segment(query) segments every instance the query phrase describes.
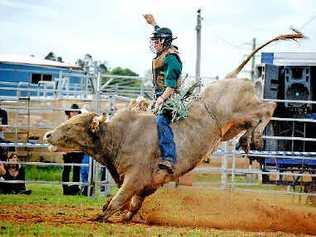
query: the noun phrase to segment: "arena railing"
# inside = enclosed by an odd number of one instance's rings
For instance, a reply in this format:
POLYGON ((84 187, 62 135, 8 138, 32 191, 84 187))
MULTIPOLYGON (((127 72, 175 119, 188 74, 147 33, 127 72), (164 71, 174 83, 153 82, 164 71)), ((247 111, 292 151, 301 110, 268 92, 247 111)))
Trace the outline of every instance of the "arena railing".
MULTIPOLYGON (((235 150, 230 152, 227 148, 224 151, 220 149, 214 155, 225 157, 226 163, 223 160, 222 168, 206 169, 209 171, 218 173, 226 176, 230 174, 232 178, 230 184, 227 179, 222 179, 225 187, 230 186, 232 187, 245 184, 239 184, 235 182, 235 176, 241 174, 241 175, 248 174, 255 174, 259 175, 264 174, 271 174, 271 172, 265 172, 258 169, 236 169, 236 156, 246 156, 247 154, 235 150), (233 158, 232 168, 227 167, 227 158, 233 158)), ((145 88, 129 89, 128 86, 120 85, 122 86, 108 85, 102 88, 106 92, 98 97, 94 96, 93 100, 106 101, 110 98, 123 98, 128 99, 146 92, 150 94, 150 90, 145 88), (124 96, 122 96, 117 92, 121 92, 124 96)), ((282 158, 298 159, 297 152, 283 152, 282 154, 278 153, 280 151, 267 151, 263 152, 255 151, 248 152, 253 156, 263 157, 268 155, 277 159, 282 158)), ((33 148, 46 148, 48 144, 20 143, 0 143, 0 146, 9 146, 33 148)), ((272 120, 281 121, 306 122, 314 123, 316 121, 309 119, 283 118, 272 118, 272 120)), ((56 166, 71 165, 69 164, 59 163, 53 164, 55 163, 35 162, 32 163, 26 162, 22 165, 28 165, 49 166, 56 166)), ((286 173, 277 171, 273 171, 274 175, 286 175, 295 177, 299 176, 306 177, 304 176, 314 177, 314 174, 304 174, 286 173)), ((63 111, 65 108, 52 108, 48 109, 44 108, 34 108, 34 112, 42 112, 47 110, 52 111, 63 111)), ((268 101, 302 103, 316 103, 315 101, 304 101, 282 100, 265 100, 268 101)), ((264 136, 263 139, 297 139, 292 137, 284 137, 264 136)), ((316 139, 310 138, 303 138, 299 137, 298 140, 314 141, 316 139)), ((298 155, 316 155, 312 152, 305 152, 298 155)), ((109 181, 96 181, 95 179, 94 183, 97 184, 107 183, 109 181)), ((79 182, 74 184, 89 185, 92 185, 88 183, 84 184, 79 182)), ((198 172, 203 168, 196 168, 195 170, 198 172)), ((18 125, 14 125, 13 128, 19 128, 18 125)), ((24 182, 33 182, 31 179, 24 182)), ((79 166, 85 166, 87 165, 75 164, 79 166)), ((131 78, 132 81, 138 78, 131 78)), ((35 97, 30 100, 36 100, 36 97, 35 97)), ((44 181, 33 181, 38 182, 46 182, 44 181)), ((119 79, 124 77, 115 77, 119 79)), ((60 184, 63 182, 56 182, 60 184)), ((127 77, 123 79, 129 79, 127 77)), ((20 89, 24 91, 24 88, 20 89)), ((302 157, 300 158, 304 159, 306 158, 302 157)), ((70 185, 73 182, 69 182, 70 185)), ((32 108, 30 108, 31 112, 32 108)))

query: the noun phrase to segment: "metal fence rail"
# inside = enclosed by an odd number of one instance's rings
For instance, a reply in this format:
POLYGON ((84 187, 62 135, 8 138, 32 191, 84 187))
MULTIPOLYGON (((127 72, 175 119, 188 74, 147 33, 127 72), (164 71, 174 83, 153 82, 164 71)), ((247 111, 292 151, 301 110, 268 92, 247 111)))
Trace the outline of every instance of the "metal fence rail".
POLYGON ((293 103, 308 104, 316 104, 316 101, 304 100, 290 100, 274 99, 263 99, 263 101, 271 102, 282 103, 293 103))
MULTIPOLYGON (((70 182, 72 181, 66 182, 61 181, 37 180, 28 180, 30 179, 22 180, 5 180, 0 177, 0 183, 13 183, 20 184, 18 183, 31 184, 33 183, 38 184, 44 184, 65 185, 79 185, 83 187, 87 186, 94 190, 95 190, 96 186, 96 184, 101 187, 101 186, 105 186, 105 187, 114 185, 114 182, 106 170, 105 173, 105 179, 103 180, 94 180, 92 183, 90 179, 88 182, 70 182)), ((91 164, 73 163, 61 163, 33 162, 20 162, 22 161, 16 162, 0 161, 0 164, 8 165, 9 164, 16 164, 26 166, 47 167, 62 167, 62 168, 66 166, 75 167, 86 167, 91 168, 91 164)), ((100 171, 102 167, 103 168, 107 168, 105 166, 98 164, 96 164, 96 168, 91 171, 95 173, 97 172, 96 170, 100 171)), ((106 190, 105 188, 105 194, 109 191, 108 187, 106 190)), ((92 194, 88 196, 92 196, 95 194, 92 194)))
POLYGON ((5 143, 1 142, 3 143, 0 143, 0 147, 11 147, 28 148, 48 148, 48 144, 38 143, 29 143, 31 142, 27 143, 18 142, 12 143, 14 142, 5 143))
MULTIPOLYGON (((271 174, 279 176, 304 177, 316 177, 316 174, 301 174, 286 172, 274 171, 270 172, 266 172, 259 169, 244 169, 236 168, 236 156, 268 157, 276 159, 284 159, 284 158, 305 160, 306 159, 316 159, 316 152, 275 151, 251 151, 247 154, 241 151, 233 150, 224 145, 224 149, 219 149, 213 154, 216 156, 222 156, 222 168, 203 168, 199 167, 194 169, 194 172, 204 172, 214 174, 222 175, 222 183, 223 187, 245 185, 237 182, 235 178, 238 175, 245 175, 249 174, 260 175, 271 174), (232 167, 228 168, 227 160, 232 159, 232 167), (231 182, 228 181, 228 175, 231 175, 231 182)), ((85 98, 80 98, 81 101, 91 101, 96 102, 95 112, 100 112, 100 102, 105 101, 115 103, 114 101, 120 100, 127 101, 131 98, 147 94, 151 94, 151 89, 144 87, 144 78, 136 77, 121 77, 109 75, 109 81, 101 87, 100 85, 101 75, 98 76, 99 84, 94 94, 90 94, 85 98), (141 82, 140 87, 130 88, 127 84, 134 80, 141 82), (122 79, 121 84, 117 85, 113 85, 109 83, 115 79, 122 79)), ((19 162, 23 165, 30 165, 42 167, 59 167, 68 166, 93 167, 89 174, 90 179, 88 183, 76 182, 70 182, 64 183, 60 181, 28 180, 24 182, 29 183, 68 184, 76 184, 89 186, 94 188, 98 185, 104 184, 108 185, 112 183, 107 178, 105 181, 97 180, 95 173, 100 169, 99 165, 90 163, 89 165, 85 164, 50 163, 36 162, 19 162)), ((0 143, 0 147, 5 147, 28 148, 32 149, 39 148, 47 148, 48 144, 25 142, 12 142, 8 143, 0 143)), ((28 111, 22 107, 12 107, 12 104, 8 106, 8 111, 15 111, 20 110, 34 112, 60 112, 65 110, 65 108, 52 108, 30 107, 28 111)), ((316 138, 295 137, 281 136, 263 136, 264 139, 306 141, 315 142, 316 138)), ((310 123, 315 123, 316 121, 311 119, 283 118, 274 118, 271 120, 278 121, 284 121, 310 123)), ((17 124, 13 125, 7 125, 2 127, 19 129, 24 128, 37 128, 48 129, 52 127, 38 126, 25 126, 17 124)), ((264 100, 267 101, 301 103, 316 104, 316 101, 276 100, 264 100)), ((29 101, 56 100, 53 96, 46 96, 44 97, 29 97, 29 101)), ((65 90, 64 93, 73 92, 75 93, 62 98, 67 99, 72 99, 71 96, 80 95, 80 92, 76 92, 69 90, 65 90)), ((45 91, 46 95, 50 93, 57 93, 57 89, 47 88, 40 93, 45 91)), ((0 90, 5 89, 12 90, 11 84, 0 85, 0 90)), ((11 102, 19 100, 18 96, 4 98, 11 102)), ((29 88, 19 88, 20 92, 24 91, 28 91, 29 88)), ((38 91, 38 89, 31 89, 31 91, 38 91)), ((107 172, 106 177, 110 176, 107 172)), ((235 142, 232 147, 235 147, 235 142)))

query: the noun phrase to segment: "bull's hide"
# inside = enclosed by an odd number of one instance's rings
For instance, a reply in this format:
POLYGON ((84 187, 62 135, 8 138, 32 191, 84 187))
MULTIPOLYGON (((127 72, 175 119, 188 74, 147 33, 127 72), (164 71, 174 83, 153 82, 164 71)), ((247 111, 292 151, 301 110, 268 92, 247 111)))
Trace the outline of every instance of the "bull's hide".
POLYGON ((282 39, 301 38, 302 34, 297 33, 293 35, 284 35, 276 37, 252 52, 248 58, 244 60, 239 67, 225 78, 214 83, 207 87, 202 93, 199 100, 193 102, 190 108, 188 118, 172 124, 175 139, 177 155, 177 160, 174 176, 169 175, 166 171, 157 169, 160 154, 155 117, 149 112, 139 113, 128 110, 118 111, 116 115, 109 121, 93 113, 83 113, 72 118, 45 135, 46 142, 58 147, 80 150, 88 154, 101 163, 107 166, 117 184, 121 187, 111 201, 104 206, 103 213, 97 218, 104 221, 129 203, 127 214, 122 218, 129 221, 139 209, 145 197, 151 194, 164 183, 182 175, 194 168, 207 152, 215 150, 220 142, 231 139, 241 132, 246 131, 241 138, 241 146, 247 151, 250 143, 259 148, 262 144, 261 136, 264 128, 270 120, 276 105, 272 103, 264 102, 256 97, 254 87, 251 81, 244 79, 235 79, 237 75, 249 59, 261 48, 274 41, 282 39))

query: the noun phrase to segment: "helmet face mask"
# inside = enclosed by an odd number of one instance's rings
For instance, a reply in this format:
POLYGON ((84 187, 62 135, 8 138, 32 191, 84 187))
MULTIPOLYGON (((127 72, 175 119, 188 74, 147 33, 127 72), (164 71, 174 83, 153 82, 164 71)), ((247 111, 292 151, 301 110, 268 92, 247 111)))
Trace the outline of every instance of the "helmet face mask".
POLYGON ((172 32, 170 29, 166 28, 159 28, 153 32, 151 37, 150 38, 150 46, 151 50, 155 53, 159 53, 166 48, 170 47, 173 39, 172 32))
POLYGON ((150 41, 150 48, 152 52, 157 54, 158 53, 159 53, 164 50, 165 46, 164 48, 164 39, 160 38, 151 38, 150 41))

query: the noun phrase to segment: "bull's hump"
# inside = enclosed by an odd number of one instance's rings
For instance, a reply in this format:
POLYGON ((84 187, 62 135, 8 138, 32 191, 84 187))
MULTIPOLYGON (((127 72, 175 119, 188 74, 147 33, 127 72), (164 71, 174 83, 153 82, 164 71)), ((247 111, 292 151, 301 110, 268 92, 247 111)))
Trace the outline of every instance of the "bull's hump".
POLYGON ((146 112, 123 111, 122 111, 118 113, 112 118, 112 126, 117 127, 117 126, 122 127, 122 125, 125 129, 123 130, 127 130, 132 129, 136 126, 137 127, 141 127, 138 129, 143 129, 144 127, 153 126, 155 122, 155 117, 152 113, 146 112))

